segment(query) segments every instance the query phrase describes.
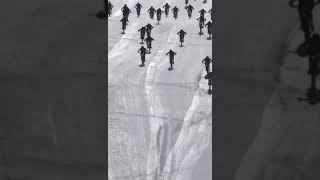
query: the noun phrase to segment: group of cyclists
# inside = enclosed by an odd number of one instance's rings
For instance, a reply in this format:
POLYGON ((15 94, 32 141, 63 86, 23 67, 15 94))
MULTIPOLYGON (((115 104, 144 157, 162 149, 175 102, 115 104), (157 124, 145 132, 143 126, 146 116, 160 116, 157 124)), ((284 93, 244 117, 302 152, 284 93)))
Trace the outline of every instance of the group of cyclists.
MULTIPOLYGON (((142 67, 145 66, 145 61, 146 55, 151 53, 152 43, 155 40, 151 36, 152 29, 155 28, 149 23, 145 26, 141 27, 138 31, 140 33, 140 37, 141 41, 140 44, 144 44, 146 41, 146 49, 143 45, 139 48, 138 53, 140 53, 141 60, 142 64, 138 66, 142 67)), ((156 12, 157 24, 160 24, 161 17, 164 12, 167 18, 171 7, 167 2, 163 7, 164 11, 161 8, 155 9, 152 5, 148 10, 151 19, 154 19, 154 15, 156 12)), ((202 32, 198 34, 203 35, 202 28, 206 26, 208 27, 208 31, 209 37, 206 39, 210 40, 213 33, 212 22, 210 21, 205 24, 206 18, 205 20, 204 16, 207 11, 201 8, 200 12, 200 16, 197 20, 199 21, 200 32, 202 32)), ((202 62, 205 66, 207 73, 205 77, 208 81, 209 88, 208 93, 211 94, 212 92, 213 76, 210 70, 210 64, 213 61, 207 56, 202 62)), ((122 17, 120 21, 122 24, 122 34, 125 34, 125 30, 128 22, 129 22, 129 16, 131 12, 126 3, 121 9, 122 13, 122 17)), ((174 58, 177 53, 170 49, 165 55, 169 56, 169 60, 170 66, 168 69, 169 71, 173 70, 174 58)), ((179 36, 180 43, 180 47, 183 47, 184 38, 187 33, 182 29, 176 34, 179 36)), ((105 0, 105 5, 107 16, 111 17, 113 5, 105 0)), ((191 18, 194 8, 189 4, 188 6, 188 0, 185 0, 186 4, 185 8, 188 13, 188 17, 191 18)), ((142 5, 138 2, 134 7, 136 10, 138 18, 139 18, 141 11, 142 5)), ((179 10, 176 6, 172 8, 173 14, 174 19, 177 19, 179 10)), ((213 18, 213 12, 211 8, 208 12, 211 13, 211 21, 213 18)))
MULTIPOLYGON (((200 17, 196 19, 199 21, 199 26, 200 30, 199 35, 203 35, 202 29, 207 26, 207 30, 209 37, 206 39, 210 40, 213 33, 213 12, 211 8, 208 12, 204 9, 202 9, 198 12, 200 13, 200 17), (209 21, 205 24, 206 19, 204 17, 205 13, 210 13, 211 21, 209 21)), ((167 2, 163 7, 164 11, 160 8, 156 9, 152 6, 147 10, 151 19, 155 19, 154 18, 155 13, 156 15, 157 24, 160 24, 161 19, 163 12, 167 18, 171 7, 167 2)), ((124 35, 126 27, 126 26, 129 21, 128 20, 128 16, 131 12, 131 10, 127 7, 126 3, 125 5, 121 10, 123 13, 123 17, 120 21, 122 22, 122 32, 124 35)), ((105 0, 105 10, 109 17, 111 16, 112 12, 113 4, 112 6, 111 2, 107 2, 107 0, 105 0)), ((188 0, 185 1, 186 4, 185 8, 187 12, 189 19, 191 18, 194 7, 190 4, 188 4, 188 0)), ((140 17, 141 9, 143 6, 138 2, 134 7, 136 10, 138 18, 140 17)), ((177 19, 178 17, 179 8, 176 6, 172 8, 172 10, 174 19, 177 19)))

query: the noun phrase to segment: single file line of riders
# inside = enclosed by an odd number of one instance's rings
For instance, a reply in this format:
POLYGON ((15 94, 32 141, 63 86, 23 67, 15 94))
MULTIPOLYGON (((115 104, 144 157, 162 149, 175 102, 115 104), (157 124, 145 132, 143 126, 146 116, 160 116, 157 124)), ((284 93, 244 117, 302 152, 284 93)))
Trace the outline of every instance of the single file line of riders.
POLYGON ((205 68, 207 73, 205 77, 207 80, 208 75, 209 77, 210 69, 210 65, 212 62, 212 61, 207 55, 202 61, 203 64, 205 64, 205 68))
POLYGON ((192 12, 194 9, 192 5, 190 3, 189 5, 184 8, 187 10, 187 11, 189 19, 192 17, 192 12))
MULTIPOLYGON (((113 6, 109 0, 107 7, 107 13, 109 17, 111 16, 112 12, 112 10, 113 6)), ((105 4, 107 1, 108 0, 105 0, 105 4)), ((105 8, 106 8, 106 7, 105 6, 105 8)))
POLYGON ((157 16, 157 24, 160 24, 161 16, 163 12, 164 14, 164 11, 162 9, 158 8, 156 12, 157 16))
POLYGON ((128 22, 130 21, 126 18, 128 17, 121 17, 123 18, 119 21, 122 23, 122 33, 120 34, 125 34, 125 30, 127 25, 127 21, 128 22))
POLYGON ((145 44, 143 42, 145 38, 146 28, 144 25, 143 27, 142 27, 137 31, 140 32, 140 36, 141 42, 140 44, 145 44))
POLYGON ((172 7, 173 15, 174 19, 176 20, 178 16, 178 14, 179 8, 176 7, 176 5, 173 9, 172 7))
POLYGON ((176 52, 175 52, 170 49, 168 53, 164 54, 167 55, 169 55, 169 59, 170 67, 168 68, 169 72, 171 70, 173 70, 174 58, 174 57, 176 54, 176 52))
POLYGON ((320 3, 320 0, 315 0, 317 1, 311 0, 290 0, 289 3, 290 6, 294 8, 297 8, 301 25, 300 27, 301 29, 305 34, 305 38, 306 40, 310 38, 311 34, 312 33, 314 29, 313 18, 313 11, 314 7, 320 3))
POLYGON ((148 54, 152 53, 151 52, 152 45, 152 41, 154 41, 154 39, 150 36, 149 36, 143 41, 145 41, 148 49, 148 54))
POLYGON ((138 2, 134 7, 136 10, 138 18, 139 18, 141 10, 141 9, 143 6, 138 2))
POLYGON ((145 56, 148 52, 148 51, 144 46, 140 46, 142 47, 138 50, 138 53, 140 53, 141 60, 142 64, 138 66, 143 67, 145 66, 145 56))
POLYGON ((179 39, 181 44, 180 43, 180 47, 183 47, 184 38, 187 33, 181 29, 177 34, 179 35, 179 39))
POLYGON ((163 6, 163 7, 165 11, 163 12, 165 12, 165 16, 168 17, 169 11, 171 6, 167 3, 163 6))
POLYGON ((154 19, 154 14, 156 11, 156 10, 152 5, 148 10, 150 18, 153 19, 154 19))
POLYGON ((209 37, 206 39, 211 40, 212 39, 213 29, 213 23, 210 21, 209 21, 204 25, 207 26, 207 29, 209 37))
POLYGON ((145 27, 146 27, 146 30, 147 36, 151 36, 151 34, 153 27, 149 22, 145 27))
POLYGON ((199 22, 199 26, 200 32, 199 30, 199 35, 203 35, 202 29, 204 28, 204 24, 206 20, 205 18, 201 16, 202 17, 197 18, 197 19, 199 22))

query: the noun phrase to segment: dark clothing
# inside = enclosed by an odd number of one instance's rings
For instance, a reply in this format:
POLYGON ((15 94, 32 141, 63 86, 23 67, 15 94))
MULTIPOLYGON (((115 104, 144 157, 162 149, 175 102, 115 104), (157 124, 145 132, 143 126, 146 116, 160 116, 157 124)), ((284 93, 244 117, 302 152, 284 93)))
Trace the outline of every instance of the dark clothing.
POLYGON ((126 6, 125 6, 120 10, 123 12, 127 13, 131 13, 131 10, 126 6))
POLYGON ((320 3, 320 1, 319 0, 315 1, 313 0, 290 0, 289 4, 291 7, 298 8, 299 11, 302 12, 309 12, 313 10, 314 6, 320 3), (298 4, 295 4, 293 3, 298 2, 298 4))
POLYGON ((152 48, 152 44, 151 44, 154 39, 149 36, 145 39, 145 40, 147 44, 147 48, 150 48, 148 49, 152 48))
POLYGON ((166 16, 168 15, 170 7, 171 7, 167 2, 163 7, 165 8, 165 12, 166 16))
POLYGON ((151 6, 148 10, 149 13, 154 13, 156 10, 152 7, 151 6))
POLYGON ((209 76, 210 73, 210 63, 213 61, 208 57, 207 57, 201 62, 205 64, 206 71, 209 76))
POLYGON ((199 22, 199 27, 202 28, 203 28, 204 24, 204 22, 207 20, 203 17, 198 18, 197 19, 199 22))
POLYGON ((180 42, 184 42, 184 38, 185 34, 188 34, 182 30, 181 30, 176 34, 178 34, 180 38, 180 42))
POLYGON ((181 30, 176 34, 182 34, 183 35, 188 34, 182 30, 181 30))
POLYGON ((171 50, 167 53, 165 54, 168 55, 169 55, 170 60, 174 60, 174 56, 177 54, 173 51, 171 50))
POLYGON ((106 14, 109 14, 109 5, 107 0, 104 0, 104 9, 106 14))
POLYGON ((142 5, 139 3, 138 3, 134 6, 136 9, 138 17, 140 16, 140 13, 142 5))
POLYGON ((137 3, 134 7, 137 9, 141 9, 142 7, 143 6, 139 3, 137 3))
POLYGON ((113 5, 109 2, 110 3, 106 4, 107 0, 105 0, 105 8, 107 12, 108 15, 110 16, 112 12, 113 5), (106 6, 107 6, 107 7, 106 8, 106 6))
POLYGON ((153 26, 150 24, 149 23, 146 27, 147 36, 150 36, 151 34, 151 33, 153 26), (149 25, 151 26, 148 26, 149 25))
POLYGON ((319 0, 315 2, 313 1, 315 0, 290 0, 289 5, 294 8, 296 8, 298 9, 299 17, 301 24, 301 28, 304 32, 310 34, 312 30, 313 32, 314 27, 313 22, 313 16, 312 12, 314 8, 314 6, 320 3, 320 1, 319 0), (297 2, 298 2, 298 4, 294 4, 297 2))
POLYGON ((154 28, 153 27, 149 22, 145 27, 146 27, 146 30, 150 30, 154 28))
POLYGON ((307 51, 309 55, 313 56, 320 55, 320 36, 318 34, 314 34, 310 39, 305 42, 307 47, 307 51))
POLYGON ((164 13, 164 10, 163 12, 160 8, 156 10, 157 15, 162 15, 160 14, 164 13))
POLYGON ((144 27, 146 27, 147 36, 150 36, 151 35, 151 31, 153 28, 154 27, 150 24, 148 24, 144 27))
POLYGON ((198 12, 200 12, 200 17, 204 17, 204 14, 208 12, 207 11, 203 9, 202 9, 198 12))
POLYGON ((213 25, 211 21, 210 21, 204 25, 207 26, 208 30, 208 34, 213 34, 213 25))
POLYGON ((164 11, 163 11, 159 8, 157 11, 157 21, 159 22, 161 20, 161 16, 164 11))
POLYGON ((148 37, 149 36, 151 35, 151 29, 147 29, 146 32, 148 37))
POLYGON ((171 7, 167 2, 163 7, 163 8, 168 9, 171 7))
POLYGON ((206 67, 208 64, 209 66, 212 61, 209 57, 206 57, 202 62, 203 63, 205 63, 206 67))
POLYGON ((144 39, 145 34, 146 30, 146 28, 144 27, 141 28, 137 31, 140 32, 140 38, 143 39, 144 39))
POLYGON ((190 5, 186 7, 188 14, 189 20, 192 15, 192 12, 194 8, 190 5))
POLYGON ((186 7, 186 8, 188 12, 192 12, 194 10, 193 6, 190 5, 186 7))
POLYGON ((122 29, 126 29, 127 22, 129 22, 128 19, 126 19, 125 17, 121 19, 120 22, 122 22, 122 29))
POLYGON ((213 85, 213 76, 211 71, 208 75, 209 76, 208 80, 208 84, 209 86, 213 85))
POLYGON ((151 6, 148 10, 150 17, 152 20, 154 18, 154 14, 156 10, 152 7, 151 6))
POLYGON ((179 9, 176 7, 175 7, 171 10, 173 10, 173 13, 178 13, 179 9))
POLYGON ((167 53, 165 54, 168 55, 169 55, 169 62, 172 70, 173 68, 174 60, 174 56, 177 54, 173 51, 171 50, 167 53))
POLYGON ((179 9, 176 7, 175 7, 171 10, 173 10, 173 16, 176 20, 177 16, 179 9))
POLYGON ((142 47, 138 50, 138 54, 139 52, 141 57, 142 62, 143 66, 145 61, 145 56, 148 51, 146 48, 142 47))
POLYGON ((310 61, 309 65, 308 74, 315 76, 319 75, 320 71, 319 66, 319 62, 320 58, 319 54, 317 55, 315 55, 310 57, 310 61))
POLYGON ((142 46, 138 51, 138 53, 142 54, 146 54, 148 50, 142 46))
POLYGON ((123 17, 127 19, 128 19, 129 15, 130 12, 131 14, 131 10, 126 6, 124 6, 121 10, 123 14, 123 17))
POLYGON ((211 19, 213 22, 213 12, 211 8, 208 12, 210 13, 211 19))

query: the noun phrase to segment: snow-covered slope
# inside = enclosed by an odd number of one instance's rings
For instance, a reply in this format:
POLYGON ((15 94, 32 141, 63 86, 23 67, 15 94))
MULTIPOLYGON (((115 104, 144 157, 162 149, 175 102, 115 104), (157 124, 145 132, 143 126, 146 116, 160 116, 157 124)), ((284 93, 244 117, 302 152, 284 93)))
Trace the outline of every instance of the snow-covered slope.
MULTIPOLYGON (((193 16, 189 21, 185 10, 183 1, 164 0, 156 1, 139 1, 143 6, 140 18, 136 17, 134 6, 137 1, 124 1, 114 2, 113 16, 108 19, 108 133, 108 161, 109 179, 147 179, 154 180, 159 179, 192 180, 195 174, 202 174, 198 169, 211 168, 211 152, 211 138, 212 126, 211 97, 206 93, 207 87, 207 81, 203 79, 204 73, 204 65, 200 63, 206 55, 212 58, 211 51, 212 42, 206 39, 207 35, 198 36, 198 24, 196 19, 199 15, 198 11, 202 8, 207 10, 211 9, 211 2, 204 4, 200 1, 190 1, 195 9, 193 16), (154 27, 151 35, 155 40, 150 54, 146 56, 146 67, 139 67, 140 61, 140 56, 137 52, 141 45, 137 30, 150 22, 154 27), (151 5, 156 8, 162 7, 167 1, 172 7, 176 5, 180 10, 177 21, 173 19, 171 10, 168 18, 163 16, 159 26, 155 20, 151 20, 146 12, 151 5), (119 10, 125 2, 133 12, 129 18, 129 23, 125 35, 121 35, 121 25, 119 21, 122 15, 119 10), (173 71, 168 71, 169 63, 168 56, 164 55, 171 49, 177 53, 173 71), (177 32, 181 29, 187 32, 184 48, 179 47, 177 32), (201 163, 198 163, 200 159, 207 159, 201 163)), ((206 174, 202 180, 211 179, 211 174, 206 174)), ((211 16, 207 15, 205 19, 209 20, 211 16)))
MULTIPOLYGON (((262 119, 262 123, 258 135, 245 157, 240 168, 237 173, 236 180, 294 180, 316 180, 320 179, 319 163, 320 151, 319 130, 320 126, 319 119, 319 105, 311 106, 305 102, 301 102, 297 101, 296 97, 303 97, 306 90, 310 85, 310 78, 307 74, 308 64, 307 58, 301 58, 294 54, 287 53, 283 60, 283 64, 281 68, 279 83, 272 96, 269 103, 266 107, 262 119)), ((304 37, 297 24, 289 35, 287 45, 287 50, 293 50, 304 41, 304 37)), ((315 19, 316 32, 320 31, 319 9, 315 9, 314 15, 315 19)), ((319 79, 317 84, 320 83, 319 79)))

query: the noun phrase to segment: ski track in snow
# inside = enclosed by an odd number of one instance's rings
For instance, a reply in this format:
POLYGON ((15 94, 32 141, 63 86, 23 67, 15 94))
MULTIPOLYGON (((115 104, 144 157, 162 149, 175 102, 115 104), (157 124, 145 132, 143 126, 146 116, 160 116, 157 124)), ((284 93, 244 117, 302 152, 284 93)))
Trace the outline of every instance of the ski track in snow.
MULTIPOLYGON (((141 121, 134 122, 135 125, 128 125, 135 130, 143 131, 145 127, 144 123, 149 124, 149 132, 140 132, 140 136, 147 138, 139 143, 149 146, 147 147, 132 144, 133 146, 126 146, 127 151, 120 147, 124 145, 118 144, 121 155, 116 156, 117 151, 108 148, 108 152, 113 151, 114 153, 109 158, 117 160, 108 162, 109 172, 109 179, 148 179, 152 180, 161 179, 186 179, 190 178, 191 169, 201 155, 201 152, 210 145, 211 127, 212 116, 211 107, 211 96, 206 94, 207 84, 207 80, 201 78, 199 83, 199 77, 203 77, 204 73, 201 61, 198 56, 194 61, 198 61, 199 65, 192 70, 178 68, 171 72, 167 72, 168 57, 164 55, 170 49, 176 50, 175 65, 191 57, 186 57, 191 52, 184 52, 188 49, 197 48, 199 53, 211 56, 211 49, 210 44, 197 34, 195 30, 197 26, 196 22, 190 27, 189 19, 185 19, 186 23, 179 22, 182 18, 178 21, 168 22, 164 16, 160 26, 154 24, 153 34, 158 34, 157 29, 162 36, 154 41, 151 55, 146 55, 147 68, 137 68, 140 57, 136 52, 140 46, 138 42, 132 42, 139 37, 136 30, 150 21, 146 14, 142 12, 139 21, 130 21, 126 32, 108 54, 108 87, 117 88, 121 106, 125 111, 121 112, 123 118, 125 113, 129 116, 137 113, 130 113, 125 109, 130 108, 130 96, 126 98, 126 93, 131 94, 136 94, 135 90, 131 90, 133 84, 138 89, 144 89, 144 95, 141 101, 145 102, 146 112, 139 112, 141 121), (189 84, 194 89, 186 89, 187 94, 193 95, 193 99, 183 118, 170 117, 170 115, 164 106, 162 96, 157 95, 165 83, 161 82, 164 77, 160 77, 165 73, 173 73, 178 72, 172 76, 182 75, 182 79, 178 77, 173 78, 166 84, 170 84, 174 87, 180 85, 189 84), (146 162, 140 161, 130 161, 130 154, 128 152, 130 148, 140 148, 141 154, 147 153, 146 162), (182 28, 189 30, 185 42, 185 47, 178 49, 178 37, 176 33, 182 28), (177 131, 173 128, 175 122, 182 123, 181 128, 176 141, 171 143, 170 131, 177 131), (112 162, 131 163, 124 168, 112 162), (146 163, 146 173, 141 173, 144 167, 137 163, 146 163), (174 145, 170 150, 166 149, 169 143, 174 145), (192 90, 197 88, 196 92, 192 90), (206 50, 202 50, 205 46, 206 50), (200 38, 201 43, 198 43, 200 38)), ((123 142, 130 141, 130 137, 120 132, 122 130, 117 128, 115 120, 112 125, 107 127, 112 127, 115 134, 112 138, 117 138, 116 142, 123 142), (119 136, 127 136, 119 140, 119 136)), ((192 2, 195 9, 193 15, 193 19, 198 15, 197 10, 202 8, 203 4, 198 2, 192 2)), ((158 1, 152 5, 156 8, 160 7, 167 2, 173 7, 173 1, 158 1)), ((120 121, 116 111, 108 111, 109 116, 108 120, 114 118, 120 121)), ((121 11, 117 10, 110 19, 116 23, 115 19, 119 19, 121 15, 121 11)), ((133 7, 136 2, 132 1, 128 6, 132 10, 131 17, 135 14, 133 7)), ((150 7, 148 4, 142 3, 144 10, 150 7)), ((211 4, 206 4, 204 9, 210 9, 211 4)), ((185 17, 186 13, 182 15, 182 8, 179 15, 185 17)), ((180 3, 180 7, 184 7, 183 3, 180 3)), ((112 37, 117 38, 115 33, 112 37)), ((119 7, 127 1, 122 2, 119 7)), ((169 99, 173 97, 168 96, 169 99)))

